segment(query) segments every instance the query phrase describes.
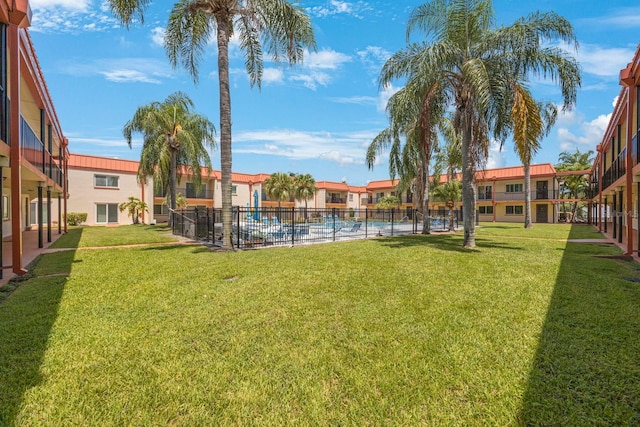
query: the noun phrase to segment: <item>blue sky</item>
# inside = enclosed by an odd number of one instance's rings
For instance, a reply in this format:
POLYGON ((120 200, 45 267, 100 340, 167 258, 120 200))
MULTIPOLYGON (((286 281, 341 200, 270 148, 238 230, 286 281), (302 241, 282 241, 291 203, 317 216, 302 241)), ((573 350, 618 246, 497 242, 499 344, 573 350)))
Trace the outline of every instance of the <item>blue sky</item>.
MULTIPOLYGON (((384 110, 387 98, 397 87, 379 89, 377 82, 378 74, 386 59, 405 45, 406 17, 422 0, 304 0, 299 3, 309 11, 316 36, 318 51, 307 54, 304 64, 294 67, 272 63, 266 57, 262 89, 251 89, 244 68, 243 56, 234 42, 230 54, 233 137, 233 171, 242 173, 279 172, 311 173, 316 180, 343 181, 355 185, 366 185, 369 180, 389 179, 386 157, 382 155, 372 171, 368 169, 364 160, 366 150, 372 139, 389 124, 384 110)), ((218 127, 219 120, 216 46, 212 43, 201 65, 198 85, 184 69, 171 69, 162 46, 162 33, 173 1, 153 0, 143 25, 134 25, 128 30, 119 26, 102 0, 30 0, 34 14, 30 31, 41 66, 71 152, 137 160, 140 154, 141 135, 137 135, 130 150, 122 136, 122 128, 139 106, 164 99, 174 91, 183 91, 191 97, 198 112, 206 116, 218 127)), ((581 47, 576 56, 581 65, 583 81, 575 109, 562 115, 533 162, 556 163, 560 152, 566 150, 594 150, 601 139, 620 88, 618 84, 619 71, 631 61, 639 42, 640 6, 623 6, 620 1, 578 0, 550 1, 497 0, 493 2, 498 25, 507 25, 536 10, 557 12, 573 24, 581 47)), ((488 167, 512 166, 520 164, 509 142, 501 152, 496 145, 491 150, 488 167)), ((537 99, 560 102, 558 87, 549 82, 531 82, 531 88, 537 99)), ((214 168, 219 169, 219 150, 211 152, 214 168)))

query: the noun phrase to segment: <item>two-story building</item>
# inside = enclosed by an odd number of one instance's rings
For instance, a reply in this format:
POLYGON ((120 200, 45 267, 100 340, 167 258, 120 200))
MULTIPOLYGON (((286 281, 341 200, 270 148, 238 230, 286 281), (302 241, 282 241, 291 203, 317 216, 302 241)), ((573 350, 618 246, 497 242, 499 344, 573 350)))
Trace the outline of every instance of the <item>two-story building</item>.
POLYGON ((591 184, 594 208, 592 210, 595 222, 601 231, 606 233, 626 247, 626 254, 631 254, 640 250, 640 228, 638 224, 638 214, 640 210, 640 141, 638 137, 640 125, 640 45, 639 45, 632 60, 620 73, 621 90, 608 125, 601 142, 597 147, 597 153, 591 173, 591 184))
POLYGON ((37 230, 37 247, 42 248, 45 241, 52 242, 51 232, 62 232, 66 211, 68 142, 63 133, 28 31, 32 14, 28 0, 0 0, 0 181, 2 185, 2 196, 0 200, 0 211, 2 215, 2 235, 4 240, 10 240, 10 252, 0 251, 0 260, 4 269, 11 269, 14 274, 25 274, 23 254, 24 232, 32 228, 37 230), (51 209, 54 199, 57 206, 56 212, 51 209))

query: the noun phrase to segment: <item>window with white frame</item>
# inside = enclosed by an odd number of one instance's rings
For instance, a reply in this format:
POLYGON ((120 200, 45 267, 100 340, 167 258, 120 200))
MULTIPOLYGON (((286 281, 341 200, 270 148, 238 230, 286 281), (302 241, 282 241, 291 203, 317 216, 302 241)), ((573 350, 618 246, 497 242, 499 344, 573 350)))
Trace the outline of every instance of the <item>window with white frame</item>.
POLYGON ((506 208, 506 212, 505 210, 506 215, 522 215, 523 213, 523 206, 521 205, 507 205, 506 208))
POLYGON ((233 195, 237 195, 237 185, 232 185, 231 190, 231 194, 233 195))
POLYGON ((94 175, 94 186, 97 187, 118 188, 118 184, 119 178, 118 176, 104 175, 94 175))
POLYGON ((509 193, 519 193, 523 192, 523 184, 521 183, 517 184, 506 184, 506 192, 509 193))
POLYGON ((96 223, 99 224, 114 223, 118 223, 118 204, 112 204, 107 203, 103 204, 96 204, 96 223))

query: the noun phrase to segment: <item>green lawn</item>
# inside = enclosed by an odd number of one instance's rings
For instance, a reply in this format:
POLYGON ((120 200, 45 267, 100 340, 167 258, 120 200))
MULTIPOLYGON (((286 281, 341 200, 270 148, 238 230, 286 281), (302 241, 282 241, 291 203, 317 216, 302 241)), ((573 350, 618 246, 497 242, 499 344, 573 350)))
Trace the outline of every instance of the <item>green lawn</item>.
POLYGON ((133 244, 162 243, 170 242, 175 240, 171 235, 171 230, 163 226, 139 225, 128 225, 130 226, 108 227, 90 227, 84 226, 74 227, 70 227, 68 233, 58 238, 51 246, 51 248, 73 248, 115 246, 120 246, 133 244))
MULTIPOLYGON (((610 257, 621 253, 613 244, 566 243, 566 238, 597 238, 590 226, 536 225, 531 231, 509 224, 483 224, 478 230, 478 251, 462 250, 461 235, 408 236, 306 246, 223 253, 196 246, 159 246, 70 251, 43 255, 31 279, 23 282, 0 306, 0 425, 38 426, 137 425, 457 425, 640 425, 640 290, 638 264, 610 257)), ((138 236, 141 241, 157 232, 149 228, 138 236)), ((86 233, 94 228, 84 228, 77 244, 83 247, 86 233)), ((109 233, 114 229, 96 228, 96 233, 109 233)))

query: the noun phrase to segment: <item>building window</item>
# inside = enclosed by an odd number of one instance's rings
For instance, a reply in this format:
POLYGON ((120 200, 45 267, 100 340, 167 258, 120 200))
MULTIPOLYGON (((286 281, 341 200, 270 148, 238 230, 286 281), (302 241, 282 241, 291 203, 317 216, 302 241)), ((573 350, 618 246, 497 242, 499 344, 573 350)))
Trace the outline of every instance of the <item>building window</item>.
POLYGON ((96 223, 100 224, 113 223, 118 223, 118 204, 96 204, 96 223))
POLYGON ((94 178, 94 183, 95 187, 99 187, 118 188, 118 182, 119 178, 118 176, 100 175, 95 175, 94 178))
POLYGON ((353 194, 349 194, 349 200, 350 202, 353 201, 353 194))
POLYGON ((168 207, 165 205, 167 204, 154 204, 153 211, 154 215, 168 215, 168 207))
POLYGON ((206 184, 201 184, 200 189, 201 190, 197 192, 194 184, 192 183, 187 182, 186 185, 186 197, 189 198, 205 198, 206 188, 206 184))
POLYGON ((478 211, 479 209, 479 214, 493 214, 493 206, 479 206, 478 211))
POLYGON ((478 199, 481 200, 491 200, 492 198, 492 186, 488 185, 489 186, 479 186, 478 189, 478 199))
POLYGON ((509 215, 522 215, 523 213, 523 206, 521 205, 507 205, 506 208, 506 214, 509 215))
POLYGON ((519 184, 507 184, 506 187, 506 192, 509 193, 519 193, 523 192, 523 184, 521 183, 519 184))
POLYGON ((231 194, 233 195, 237 195, 237 185, 232 185, 231 190, 231 194))
MULTIPOLYGON (((38 203, 36 199, 30 203, 30 220, 31 225, 38 225, 38 203)), ((48 206, 45 199, 42 205, 43 211, 42 213, 43 217, 43 224, 48 224, 48 206)))

